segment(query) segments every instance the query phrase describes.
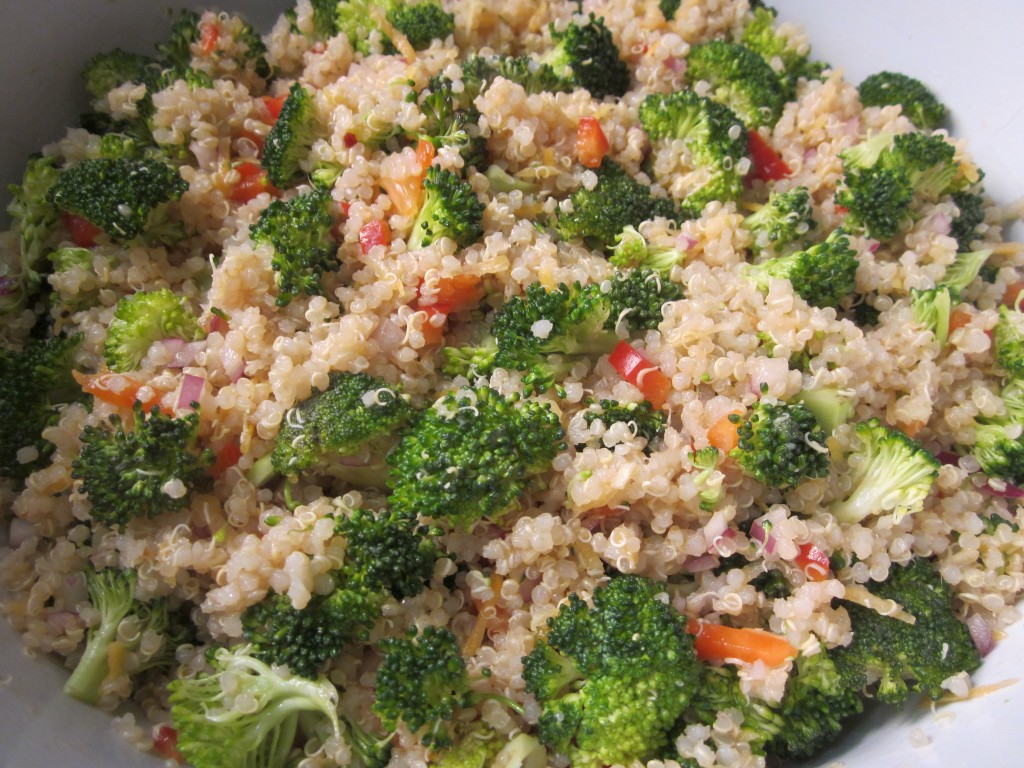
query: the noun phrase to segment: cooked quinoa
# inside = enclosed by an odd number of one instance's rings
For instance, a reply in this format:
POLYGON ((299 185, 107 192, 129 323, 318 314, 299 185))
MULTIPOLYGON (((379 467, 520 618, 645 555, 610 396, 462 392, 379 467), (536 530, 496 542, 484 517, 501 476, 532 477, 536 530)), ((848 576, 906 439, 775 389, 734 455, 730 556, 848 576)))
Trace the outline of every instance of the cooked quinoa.
MULTIPOLYGON (((99 706, 118 713, 135 704, 147 717, 146 729, 126 728, 144 750, 170 718, 166 682, 203 671, 208 648, 243 643, 243 612, 276 592, 300 609, 332 587, 331 572, 345 556, 333 520, 360 508, 382 509, 389 489, 355 486, 311 472, 289 485, 251 483, 253 463, 268 454, 293 408, 327 386, 332 372, 370 373, 424 409, 448 391, 471 385, 523 394, 522 372, 499 369, 475 382, 444 374, 442 348, 475 344, 496 308, 531 285, 600 284, 616 275, 607 253, 559 236, 551 224, 597 176, 576 159, 580 118, 596 117, 609 144, 608 156, 660 198, 683 199, 694 182, 685 146, 650 142, 637 117, 643 98, 687 88, 686 59, 692 46, 714 39, 736 39, 752 16, 748 0, 685 1, 668 21, 655 0, 585 0, 580 10, 603 18, 630 73, 626 95, 595 100, 586 89, 528 94, 520 84, 499 77, 474 100, 488 159, 532 190, 496 191, 483 168, 467 167, 457 148, 438 148, 432 164, 466 178, 484 207, 482 236, 464 249, 445 237, 417 250, 406 247, 416 212, 392 197, 402 181, 424 172, 413 140, 366 141, 373 128, 414 136, 425 119, 415 98, 439 72, 461 86, 461 62, 470 54, 540 55, 552 46, 551 24, 564 29, 578 8, 571 2, 445 0, 455 33, 423 50, 382 54, 382 39, 370 38, 370 54, 358 53, 344 34, 317 41, 310 0, 298 0, 292 20, 283 16, 264 37, 272 78, 244 66, 243 21, 230 13, 205 12, 199 23, 219 30, 215 50, 193 41, 191 67, 211 77, 209 87, 175 82, 152 94, 153 141, 186 157, 179 171, 189 188, 168 209, 188 237, 169 247, 95 240, 87 263, 50 274, 52 333, 83 335, 74 364, 83 381, 106 369, 104 344, 121 297, 165 287, 185 301, 208 332, 185 346, 154 343, 131 376, 166 415, 192 412, 181 391, 198 381, 199 443, 219 455, 238 455, 177 511, 110 527, 94 519, 89 498, 72 472, 86 430, 132 410, 99 397, 65 406, 43 436, 56 447, 46 465, 22 481, 0 480, 0 513, 10 533, 0 555, 0 608, 29 651, 59 655, 73 668, 98 617, 84 588, 86 568, 134 568, 139 598, 164 597, 189 611, 199 639, 177 649, 175 669, 137 678, 131 672, 161 649, 157 637, 102 681, 99 706), (325 165, 340 169, 332 185, 339 268, 322 274, 319 295, 301 294, 281 307, 272 245, 254 240, 249 229, 272 201, 311 192, 308 174, 325 165), (256 163, 275 118, 266 106, 297 82, 307 87, 322 131, 301 163, 303 176, 288 188, 240 197, 241 165, 256 163), (425 311, 445 280, 476 276, 487 293, 479 307, 445 316, 425 311), (373 222, 386 222, 392 238, 367 247, 360 234, 373 222)), ((936 287, 958 253, 950 227, 959 210, 948 196, 919 207, 910 226, 884 242, 853 234, 857 297, 870 297, 878 318, 860 325, 852 299, 837 307, 812 307, 782 278, 761 291, 742 271, 754 254, 744 219, 773 193, 804 187, 810 192, 818 243, 845 221, 833 198, 844 172, 840 153, 874 135, 916 130, 898 106, 862 107, 856 85, 827 67, 819 79, 801 78, 776 125, 757 132, 790 169, 782 179, 749 181, 739 202, 713 202, 682 223, 658 217, 637 227, 649 244, 686 251, 669 276, 684 296, 663 306, 660 325, 628 338, 669 380, 664 435, 653 442, 582 416, 595 401, 641 402, 645 396, 602 355, 579 361, 556 387, 529 397, 550 404, 566 433, 564 447, 521 496, 516 512, 463 529, 445 526, 443 549, 428 585, 415 597, 388 600, 368 640, 351 644, 324 672, 340 688, 340 711, 371 729, 378 642, 413 627, 446 626, 459 639, 471 676, 489 670, 486 687, 522 706, 522 715, 491 702, 465 714, 504 735, 534 731, 542 709, 523 681, 523 661, 572 593, 586 600, 614 574, 635 574, 663 582, 673 609, 685 617, 771 631, 805 654, 851 643, 850 619, 842 599, 916 557, 930 558, 954 594, 956 611, 996 635, 1019 617, 1016 601, 1024 588, 1024 521, 1005 481, 985 477, 972 453, 977 419, 1001 417, 1006 371, 995 361, 992 334, 1007 287, 1024 277, 1024 245, 1003 242, 1003 226, 1017 213, 987 198, 973 249, 993 249, 985 273, 962 291, 958 323, 945 344, 914 318, 911 291, 936 287), (716 442, 708 433, 731 413, 746 413, 761 399, 784 402, 821 387, 837 387, 851 400, 854 414, 827 439, 830 472, 783 490, 767 488, 727 457, 709 477, 693 464, 694 453, 716 442), (875 417, 944 459, 922 510, 899 518, 887 513, 846 525, 827 510, 850 489, 847 459, 858 445, 855 424, 875 417), (796 558, 809 543, 833 558, 826 579, 808 578, 796 558), (753 582, 768 569, 784 574, 789 596, 769 598, 753 582), (708 484, 723 491, 716 505, 701 504, 708 484), (718 567, 736 554, 746 556, 739 567, 718 567)), ((688 724, 675 737, 676 757, 649 766, 765 766, 732 709, 712 725, 688 724)), ((736 664, 747 695, 778 703, 793 665, 736 664)), ((100 154, 100 136, 76 127, 42 152, 67 167, 100 154)), ((94 106, 114 119, 135 117, 146 87, 129 82, 112 90, 94 106)), ((390 766, 421 766, 435 759, 415 734, 397 729, 390 766)), ((27 309, 5 317, 0 337, 11 351, 24 345, 38 316, 27 309)), ((349 745, 330 740, 313 746, 301 766, 346 765, 349 745)), ((0 234, 0 263, 19 262, 17 232, 0 234)), ((974 168, 965 143, 951 137, 961 169, 974 168)), ((781 26, 796 48, 809 46, 799 27, 781 26)), ((71 245, 69 233, 58 226, 47 248, 71 245)), ((964 696, 968 684, 958 677, 947 688, 964 696)))

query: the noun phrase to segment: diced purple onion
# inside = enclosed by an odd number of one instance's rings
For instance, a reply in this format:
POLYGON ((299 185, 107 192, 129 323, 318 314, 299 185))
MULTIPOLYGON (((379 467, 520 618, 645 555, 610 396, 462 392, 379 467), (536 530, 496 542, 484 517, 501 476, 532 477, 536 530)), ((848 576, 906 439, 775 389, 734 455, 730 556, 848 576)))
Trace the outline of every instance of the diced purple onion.
POLYGON ((979 614, 972 614, 966 622, 971 638, 974 643, 979 655, 983 657, 987 655, 993 650, 995 643, 991 629, 987 621, 979 614))
POLYGON ((207 379, 191 374, 184 374, 181 389, 176 406, 178 410, 189 408, 193 402, 199 402, 207 379))
POLYGON ((756 541, 763 546, 765 554, 774 554, 776 544, 774 536, 766 533, 760 520, 755 520, 752 524, 749 532, 750 538, 756 541))

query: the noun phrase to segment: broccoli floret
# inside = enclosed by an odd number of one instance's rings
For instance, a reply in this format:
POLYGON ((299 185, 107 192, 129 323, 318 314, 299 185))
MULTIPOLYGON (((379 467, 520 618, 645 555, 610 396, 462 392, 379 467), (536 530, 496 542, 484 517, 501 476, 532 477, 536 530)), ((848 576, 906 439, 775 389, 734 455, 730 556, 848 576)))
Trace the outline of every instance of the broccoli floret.
POLYGON ((596 100, 609 96, 622 97, 629 88, 630 74, 626 64, 621 59, 610 30, 605 26, 603 18, 596 18, 592 12, 585 23, 581 24, 571 21, 563 31, 558 31, 553 23, 548 27, 555 46, 539 58, 540 63, 549 65, 557 77, 589 91, 596 100))
MULTIPOLYGON (((310 4, 312 8, 312 27, 308 35, 314 40, 326 40, 338 33, 336 16, 338 0, 311 0, 310 4)), ((285 11, 284 15, 290 21, 290 31, 296 34, 303 33, 299 28, 296 7, 285 11)))
POLYGON ((983 197, 980 193, 967 190, 952 193, 951 198, 958 208, 958 213, 951 225, 950 235, 956 239, 958 244, 958 251, 970 251, 972 243, 977 237, 977 229, 985 220, 985 202, 983 197))
POLYGON ((198 768, 220 768, 231 765, 248 765, 281 768, 287 764, 297 734, 342 740, 345 730, 337 713, 338 691, 325 677, 314 680, 284 675, 253 656, 250 647, 243 645, 231 649, 218 648, 211 658, 212 670, 193 677, 178 677, 169 684, 171 717, 178 735, 177 747, 189 764, 198 768))
POLYGON ((999 316, 993 331, 993 338, 995 361, 1013 377, 1024 377, 1024 313, 1001 304, 999 308, 999 316))
POLYGON ((644 438, 647 442, 647 453, 652 444, 664 435, 666 416, 664 411, 653 408, 649 402, 625 402, 603 399, 596 404, 589 407, 584 413, 584 418, 588 428, 596 421, 601 421, 606 429, 617 423, 625 423, 633 435, 644 438))
POLYGON ((861 103, 865 106, 879 106, 898 105, 902 107, 903 114, 919 129, 930 131, 939 128, 945 120, 947 109, 921 81, 901 73, 884 71, 868 76, 858 87, 861 103))
POLYGON ((662 310, 664 304, 682 299, 683 292, 679 285, 661 276, 658 272, 650 269, 637 269, 626 272, 617 272, 609 282, 610 286, 606 296, 610 306, 610 313, 605 327, 615 329, 622 323, 631 332, 657 329, 664 318, 662 310))
POLYGON ((628 764, 653 758, 668 744, 669 734, 696 692, 700 670, 691 637, 684 629, 682 620, 670 605, 658 598, 664 587, 655 582, 631 575, 615 577, 594 591, 592 607, 574 593, 548 623, 548 633, 523 660, 523 675, 527 691, 536 696, 542 708, 538 726, 539 739, 579 768, 628 764))
POLYGON ((192 640, 194 629, 186 619, 169 609, 166 599, 158 598, 148 601, 137 600, 134 595, 137 581, 136 571, 111 568, 99 570, 88 568, 84 575, 91 605, 99 614, 99 623, 88 630, 84 652, 64 686, 64 693, 77 700, 94 705, 99 699, 101 686, 110 673, 108 653, 113 643, 118 642, 125 653, 136 652, 144 635, 156 635, 163 640, 163 648, 131 671, 132 675, 161 666, 169 666, 174 660, 174 652, 178 646, 192 640), (118 629, 125 620, 133 621, 132 631, 119 640, 118 629))
POLYGON ((126 82, 143 83, 155 62, 151 57, 127 52, 118 47, 109 52, 95 55, 85 64, 82 74, 88 93, 95 98, 103 98, 114 88, 126 82))
POLYGON ((694 483, 699 489, 700 508, 705 511, 713 511, 725 494, 720 483, 710 484, 711 475, 717 470, 723 454, 715 446, 708 446, 693 452, 690 458, 693 467, 699 471, 694 478, 694 483))
POLYGON ((549 469, 564 434, 558 418, 548 404, 528 400, 520 403, 516 396, 506 397, 485 386, 447 394, 423 413, 386 459, 390 467, 391 506, 402 513, 446 521, 466 530, 482 518, 497 520, 518 506, 521 493, 531 486, 535 476, 549 469))
POLYGON ((654 270, 667 280, 674 266, 683 262, 688 254, 684 251, 672 246, 652 246, 633 225, 624 228, 617 237, 615 246, 608 260, 613 265, 621 269, 633 268, 654 270))
POLYGON ((0 352, 0 475, 20 480, 46 465, 54 450, 54 445, 41 437, 42 430, 58 422, 60 405, 83 399, 84 394, 72 375, 75 354, 82 340, 79 335, 67 338, 55 337, 45 340, 31 340, 20 352, 8 351, 0 352))
POLYGON ((424 199, 409 237, 408 248, 415 249, 424 247, 443 237, 451 238, 460 247, 467 247, 476 241, 483 232, 482 221, 484 208, 470 184, 451 171, 432 166, 427 171, 423 182, 424 199))
POLYGON ((338 271, 340 264, 337 256, 338 244, 332 240, 334 202, 327 191, 318 189, 286 201, 275 200, 262 211, 257 222, 250 227, 250 234, 254 241, 271 243, 275 251, 270 264, 277 274, 278 294, 276 301, 277 306, 286 306, 298 295, 323 295, 320 280, 325 272, 338 271))
POLYGON ((470 103, 465 106, 460 106, 465 99, 463 94, 456 94, 452 89, 452 83, 448 78, 441 76, 430 79, 430 92, 422 99, 420 107, 425 119, 415 138, 430 141, 437 148, 448 146, 458 147, 466 166, 483 166, 486 162, 486 139, 480 135, 477 124, 481 115, 470 103))
POLYGON ((1024 437, 1021 430, 1024 425, 1024 379, 1012 378, 1003 388, 1000 395, 1005 408, 1005 416, 975 419, 974 430, 975 443, 971 451, 986 474, 1015 483, 1024 483, 1024 437))
POLYGON ((443 372, 450 376, 464 376, 469 379, 478 376, 488 375, 495 369, 495 361, 498 351, 497 341, 492 336, 488 335, 476 346, 454 347, 446 347, 442 348, 443 362, 443 372))
POLYGON ((789 279, 795 293, 813 306, 825 308, 838 306, 841 301, 854 291, 856 285, 855 278, 858 264, 857 253, 851 248, 849 238, 841 228, 832 232, 824 242, 816 244, 806 250, 783 256, 778 256, 759 263, 745 265, 742 273, 763 291, 767 291, 773 279, 789 279))
POLYGON ((572 90, 572 82, 560 77, 550 64, 537 61, 528 56, 498 57, 494 63, 496 74, 522 86, 527 94, 534 94, 548 92, 554 93, 572 90))
POLYGON ((784 192, 773 192, 765 205, 744 219, 743 226, 752 234, 752 249, 757 256, 783 255, 787 251, 795 249, 818 225, 814 219, 809 190, 805 187, 797 187, 784 192))
POLYGON ((433 40, 443 41, 454 32, 454 15, 444 11, 440 3, 433 0, 425 0, 409 5, 403 0, 392 0, 387 3, 386 17, 393 27, 406 36, 409 42, 416 51, 428 48, 433 40))
POLYGON ((778 77, 763 57, 745 46, 720 40, 714 40, 692 47, 687 57, 687 77, 691 82, 704 81, 711 85, 709 97, 727 106, 741 118, 748 127, 772 126, 778 121, 786 100, 778 77))
POLYGON ((959 252, 956 256, 953 263, 947 267, 940 285, 950 290, 953 300, 959 300, 960 296, 981 272, 993 251, 989 249, 970 252, 959 252))
POLYGON ((57 213, 49 200, 49 193, 61 175, 55 157, 33 157, 27 162, 21 184, 7 186, 12 199, 7 208, 13 231, 17 236, 19 257, 16 264, 0 265, 0 316, 17 312, 31 305, 44 282, 47 265, 44 258, 57 225, 57 213))
POLYGON ((780 702, 771 704, 745 694, 741 688, 739 676, 733 666, 705 666, 698 694, 694 698, 692 718, 707 725, 713 725, 721 710, 736 710, 744 717, 741 727, 755 753, 783 759, 810 757, 831 743, 839 736, 845 719, 862 711, 863 705, 858 688, 849 685, 840 674, 828 653, 823 649, 815 655, 798 655, 786 684, 785 692, 780 702))
POLYGON ((939 286, 929 289, 911 289, 911 308, 916 323, 931 331, 940 347, 945 346, 948 339, 950 315, 954 302, 955 292, 945 286, 939 286))
POLYGON ((739 42, 751 50, 761 55, 777 73, 782 86, 784 98, 789 101, 794 98, 798 81, 802 77, 809 79, 819 79, 828 65, 822 62, 812 62, 809 58, 809 51, 796 45, 787 37, 779 32, 776 26, 776 10, 764 6, 752 7, 752 16, 744 28, 739 42))
POLYGON ((614 247, 618 236, 627 225, 637 227, 643 222, 659 216, 671 219, 676 215, 672 201, 665 198, 657 198, 652 195, 649 187, 635 179, 616 163, 606 158, 595 172, 598 178, 596 186, 591 189, 581 187, 571 197, 572 211, 559 214, 557 221, 557 231, 564 240, 583 239, 591 248, 609 250, 614 247))
POLYGON ((203 332, 196 317, 189 308, 184 298, 165 288, 154 291, 141 291, 121 298, 116 306, 104 345, 105 360, 112 371, 125 372, 136 369, 154 342, 164 339, 176 338, 193 341, 201 337, 203 332))
POLYGON ((918 557, 905 566, 893 566, 886 581, 869 583, 868 590, 880 598, 894 601, 915 619, 914 623, 884 615, 858 604, 843 603, 850 616, 853 639, 850 645, 834 649, 831 654, 837 669, 847 686, 860 691, 878 682, 873 696, 884 703, 903 704, 912 692, 921 692, 933 699, 943 696, 942 682, 953 675, 974 670, 980 665, 980 658, 967 628, 959 619, 953 607, 952 591, 928 560, 918 557))
POLYGON ((534 736, 524 733, 519 733, 510 740, 484 726, 473 728, 459 738, 457 743, 441 752, 437 760, 429 763, 436 768, 498 768, 503 765, 507 768, 546 768, 548 762, 546 750, 534 736))
POLYGON ((72 477, 81 481, 81 490, 88 496, 91 506, 90 515, 94 521, 119 528, 137 517, 153 517, 187 508, 191 491, 207 477, 207 469, 215 462, 211 449, 199 450, 196 445, 199 428, 199 416, 196 410, 178 419, 165 415, 156 407, 146 416, 140 403, 134 405, 134 428, 129 430, 119 415, 113 414, 102 426, 87 426, 81 434, 82 452, 72 463, 72 477))
POLYGON ((747 167, 748 142, 746 129, 738 116, 726 106, 689 90, 682 90, 668 95, 652 94, 646 97, 639 107, 639 121, 652 142, 671 142, 681 139, 689 152, 695 168, 703 171, 704 179, 700 186, 690 191, 682 205, 684 217, 698 217, 704 206, 713 201, 730 201, 739 199, 743 190, 742 168, 747 167))
POLYGON ((831 435, 838 426, 847 422, 854 416, 855 410, 852 398, 853 392, 827 386, 801 391, 795 399, 813 413, 819 425, 826 435, 831 435))
POLYGON ((845 498, 834 501, 828 509, 840 522, 846 524, 858 523, 872 516, 891 512, 897 521, 904 516, 921 510, 942 464, 918 442, 900 431, 886 426, 875 417, 856 425, 856 433, 860 443, 848 460, 849 466, 850 489, 845 498))
POLYGON ((425 587, 441 554, 434 538, 438 531, 419 524, 415 518, 386 510, 377 513, 359 509, 337 521, 334 532, 346 541, 344 562, 332 575, 336 581, 330 593, 313 595, 305 608, 295 608, 287 595, 273 594, 246 609, 242 619, 245 639, 252 644, 252 655, 269 663, 288 666, 293 673, 313 679, 328 660, 338 657, 349 644, 368 639, 370 630, 380 618, 388 594, 400 599, 417 596, 425 587))
POLYGON ((942 197, 962 190, 970 182, 955 159, 955 147, 939 134, 929 135, 917 132, 897 135, 882 133, 840 153, 843 164, 844 175, 835 196, 835 203, 847 210, 847 225, 862 229, 871 237, 882 240, 892 238, 913 221, 915 203, 936 201, 942 197))
POLYGON ((114 242, 126 242, 146 233, 151 223, 157 223, 159 216, 156 209, 170 201, 179 199, 188 188, 188 184, 173 167, 160 162, 127 158, 98 158, 84 160, 63 172, 48 193, 47 199, 55 209, 81 216, 102 230, 114 242))
POLYGON ((266 137, 261 162, 269 180, 278 187, 286 188, 301 169, 301 162, 306 159, 320 130, 312 94, 296 81, 291 87, 276 121, 266 137))
POLYGON ((729 454, 745 472, 770 487, 785 488, 797 485, 806 479, 827 476, 830 468, 829 455, 825 444, 827 436, 811 410, 799 402, 774 404, 761 399, 745 417, 734 416, 738 422, 738 444, 729 454))
POLYGON ((200 34, 199 29, 200 15, 194 11, 182 9, 172 26, 167 38, 155 47, 161 56, 161 60, 169 66, 185 69, 190 68, 192 59, 191 44, 199 40, 200 34))

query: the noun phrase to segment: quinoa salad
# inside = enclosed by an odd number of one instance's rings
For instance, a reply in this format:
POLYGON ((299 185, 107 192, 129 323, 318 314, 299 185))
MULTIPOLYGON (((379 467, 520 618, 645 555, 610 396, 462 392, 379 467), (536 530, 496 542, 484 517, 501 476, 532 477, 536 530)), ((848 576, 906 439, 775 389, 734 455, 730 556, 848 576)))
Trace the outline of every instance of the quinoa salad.
POLYGON ((173 765, 327 768, 333 766, 764 768, 809 759, 838 742, 867 709, 971 698, 972 674, 1018 616, 1024 584, 1024 245, 1003 238, 1022 205, 992 199, 966 142, 948 132, 950 112, 919 79, 882 71, 857 84, 814 55, 803 29, 750 0, 418 0, 285 0, 275 25, 259 30, 232 10, 174 11, 155 50, 99 52, 82 71, 91 109, 61 138, 27 160, 0 242, 0 611, 30 655, 52 655, 68 668, 66 695, 110 713, 123 738, 173 765))

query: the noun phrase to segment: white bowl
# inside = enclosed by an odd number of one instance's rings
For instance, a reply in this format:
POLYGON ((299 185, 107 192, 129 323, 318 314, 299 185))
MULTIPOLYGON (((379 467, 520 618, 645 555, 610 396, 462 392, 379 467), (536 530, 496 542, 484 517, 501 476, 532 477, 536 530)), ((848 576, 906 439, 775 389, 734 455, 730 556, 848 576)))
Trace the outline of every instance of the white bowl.
MULTIPOLYGON (((1019 78, 1018 38, 1024 27, 1024 4, 1000 0, 901 0, 775 0, 782 18, 801 22, 810 33, 815 56, 843 69, 853 82, 882 69, 900 70, 927 82, 952 111, 951 132, 968 139, 971 152, 986 173, 985 188, 996 199, 1006 203, 1024 194, 1024 89, 1019 78)), ((18 180, 26 154, 59 137, 86 105, 78 72, 91 54, 117 46, 146 53, 167 31, 166 13, 160 4, 133 0, 37 0, 31 3, 5 3, 0 40, 0 102, 4 107, 0 136, 0 201, 7 206, 6 184, 18 180)), ((911 707, 899 712, 883 708, 869 714, 833 749, 808 765, 850 768, 1007 768, 1024 764, 1024 729, 1019 724, 1024 705, 1024 626, 1014 626, 975 676, 976 684, 995 688, 977 699, 939 708, 911 707)), ((64 698, 60 689, 67 672, 51 660, 27 659, 12 632, 0 625, 0 768, 49 768, 54 765, 129 768, 159 765, 154 758, 139 754, 115 735, 108 715, 64 698)), ((234 3, 265 31, 284 3, 250 0, 234 3)), ((1018 225, 1014 237, 1024 237, 1018 225)))

